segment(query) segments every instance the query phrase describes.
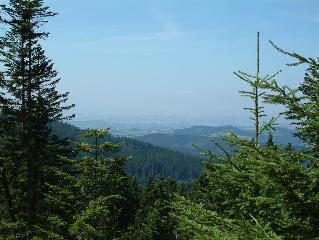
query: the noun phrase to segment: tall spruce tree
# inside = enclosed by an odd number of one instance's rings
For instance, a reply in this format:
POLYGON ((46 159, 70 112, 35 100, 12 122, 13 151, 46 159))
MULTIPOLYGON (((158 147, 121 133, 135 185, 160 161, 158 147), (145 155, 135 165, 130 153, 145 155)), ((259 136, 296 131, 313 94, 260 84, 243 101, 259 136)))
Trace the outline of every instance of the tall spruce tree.
POLYGON ((73 105, 65 105, 69 93, 58 93, 56 86, 60 80, 51 59, 46 57, 41 43, 50 34, 41 30, 48 18, 57 15, 44 6, 43 0, 10 0, 8 5, 1 5, 2 16, 1 21, 5 33, 0 37, 0 52, 3 69, 1 77, 1 87, 7 99, 2 104, 1 114, 3 119, 13 119, 7 123, 3 122, 5 126, 12 125, 6 133, 6 137, 15 138, 15 145, 9 154, 2 155, 2 173, 16 174, 11 178, 19 179, 8 183, 12 191, 15 199, 10 202, 8 197, 8 212, 12 215, 12 209, 16 209, 10 220, 18 220, 26 224, 26 239, 30 239, 37 234, 35 230, 44 223, 50 209, 44 201, 46 194, 49 190, 48 185, 54 185, 56 180, 53 174, 57 169, 63 168, 67 170, 66 162, 61 160, 60 156, 68 153, 65 142, 58 140, 49 129, 48 123, 70 118, 73 116, 64 116, 64 111, 69 110, 73 105))

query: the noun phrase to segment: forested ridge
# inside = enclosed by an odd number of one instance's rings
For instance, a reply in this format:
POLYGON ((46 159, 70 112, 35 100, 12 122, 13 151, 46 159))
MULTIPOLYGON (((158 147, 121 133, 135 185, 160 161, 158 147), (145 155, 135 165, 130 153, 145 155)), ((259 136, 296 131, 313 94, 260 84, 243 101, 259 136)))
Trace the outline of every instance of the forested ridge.
MULTIPOLYGON (((138 182, 144 185, 149 177, 155 178, 161 176, 167 178, 174 178, 182 183, 189 185, 193 181, 199 176, 201 172, 203 159, 160 147, 138 141, 132 138, 124 137, 117 137, 110 135, 105 138, 105 141, 109 141, 116 144, 120 144, 120 149, 111 155, 125 158, 129 158, 125 165, 125 170, 128 175, 136 177, 138 182)), ((65 123, 59 122, 51 123, 51 128, 55 134, 62 139, 67 138, 76 142, 81 142, 86 140, 81 137, 81 130, 75 126, 65 123)))
MULTIPOLYGON (((247 88, 239 92, 252 103, 246 107, 255 131, 251 138, 244 138, 230 132, 223 137, 223 142, 236 151, 230 151, 217 141, 212 140, 222 154, 197 146, 206 158, 201 175, 195 180, 192 188, 185 188, 172 179, 161 177, 147 180, 144 186, 140 186, 135 179, 125 172, 125 164, 131 160, 118 154, 122 145, 105 129, 88 129, 81 132, 79 138, 77 129, 60 123, 73 118, 72 111, 73 104, 68 101, 68 93, 58 92, 57 84, 61 81, 51 59, 46 56, 42 43, 49 35, 44 26, 55 14, 40 0, 11 0, 6 4, 0 4, 1 15, 0 60, 1 64, 0 89, 0 239, 77 239, 152 240, 271 239, 318 239, 319 229, 319 59, 309 58, 283 50, 271 41, 270 43, 276 51, 296 61, 288 66, 306 65, 307 69, 299 87, 295 89, 277 82, 281 72, 263 74, 260 70, 260 35, 257 33, 257 57, 255 73, 234 72, 234 76, 247 84, 247 88), (278 116, 271 116, 266 120, 265 104, 285 106, 283 115, 295 128, 295 134, 304 144, 304 149, 296 149, 290 144, 276 145, 272 139, 278 116), (55 124, 60 124, 60 134, 51 130, 55 124), (264 133, 268 136, 265 144, 260 140, 264 133)), ((124 155, 134 155, 135 147, 128 147, 124 155)), ((139 152, 138 157, 142 159, 143 152, 139 152)))

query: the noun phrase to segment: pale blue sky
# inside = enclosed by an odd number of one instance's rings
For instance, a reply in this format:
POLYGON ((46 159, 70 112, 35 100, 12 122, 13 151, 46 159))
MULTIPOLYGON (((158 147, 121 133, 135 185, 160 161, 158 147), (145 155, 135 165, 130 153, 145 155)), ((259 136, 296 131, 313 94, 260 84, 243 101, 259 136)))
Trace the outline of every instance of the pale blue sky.
POLYGON ((281 81, 295 84, 302 79, 303 74, 302 69, 288 69, 284 64, 290 60, 272 49, 268 42, 269 38, 285 49, 315 57, 319 55, 319 0, 313 0, 99 0, 47 0, 46 3, 60 15, 51 20, 46 29, 52 34, 45 44, 49 56, 53 58, 62 79, 61 89, 71 91, 70 100, 77 105, 74 110, 78 119, 89 118, 105 118, 116 115, 132 116, 163 115, 172 115, 187 116, 192 115, 218 117, 230 122, 244 117, 245 113, 240 109, 248 104, 238 95, 238 90, 246 86, 231 73, 239 69, 254 73, 256 53, 256 32, 261 31, 261 72, 272 73, 281 68, 285 71, 280 77, 281 81))

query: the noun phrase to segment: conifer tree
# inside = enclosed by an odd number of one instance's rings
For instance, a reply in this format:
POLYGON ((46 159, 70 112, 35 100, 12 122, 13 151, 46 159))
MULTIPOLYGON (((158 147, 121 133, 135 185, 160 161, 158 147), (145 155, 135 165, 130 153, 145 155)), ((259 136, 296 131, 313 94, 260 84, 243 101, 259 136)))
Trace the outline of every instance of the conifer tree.
POLYGON ((0 97, 0 177, 1 189, 3 189, 3 194, 0 195, 5 197, 0 198, 5 204, 5 209, 1 212, 5 212, 9 213, 12 222, 16 222, 16 218, 15 211, 13 201, 12 190, 10 184, 13 179, 9 179, 12 174, 9 169, 12 169, 12 161, 8 161, 13 158, 10 154, 10 149, 8 149, 13 147, 15 140, 13 136, 10 139, 9 132, 13 133, 14 127, 12 127, 12 123, 9 118, 7 118, 6 110, 7 106, 7 101, 4 95, 1 94, 0 97))
MULTIPOLYGON (((61 161, 60 155, 64 155, 68 152, 65 142, 57 139, 51 132, 48 126, 50 122, 58 121, 71 118, 73 116, 64 116, 64 111, 69 110, 72 106, 65 105, 69 93, 60 93, 56 90, 56 86, 60 80, 51 59, 46 57, 40 43, 48 37, 49 33, 42 31, 42 27, 46 23, 48 18, 57 15, 44 6, 43 0, 10 0, 7 5, 1 5, 2 17, 1 22, 5 31, 0 40, 0 60, 3 65, 3 70, 1 76, 1 89, 8 97, 6 104, 1 113, 3 118, 13 120, 9 124, 15 127, 5 133, 10 138, 16 137, 14 147, 9 154, 10 158, 5 155, 1 158, 3 165, 9 167, 3 171, 18 174, 15 176, 16 181, 10 183, 15 196, 14 203, 15 215, 11 220, 18 219, 26 224, 26 239, 30 239, 36 235, 36 228, 44 224, 49 209, 44 201, 48 186, 56 184, 52 173, 57 169, 63 168, 65 162, 61 161)), ((69 166, 64 168, 69 170, 69 166)))
MULTIPOLYGON (((297 151, 290 147, 282 147, 274 145, 270 138, 265 147, 243 138, 238 137, 232 134, 225 136, 225 141, 237 150, 233 153, 228 153, 223 147, 219 145, 224 154, 220 155, 209 151, 204 152, 209 160, 204 167, 203 173, 195 185, 195 201, 191 203, 184 199, 178 199, 175 207, 179 221, 179 232, 188 239, 207 239, 207 237, 215 234, 217 239, 256 239, 264 231, 263 239, 317 239, 318 234, 319 204, 318 183, 319 179, 318 160, 316 153, 316 127, 318 114, 316 85, 317 81, 315 77, 317 72, 316 63, 312 60, 301 57, 295 54, 289 54, 295 57, 301 62, 306 62, 312 66, 307 71, 305 82, 301 84, 298 92, 287 87, 280 87, 274 79, 266 78, 260 79, 258 87, 274 92, 261 95, 264 99, 272 103, 281 104, 287 107, 286 116, 298 126, 298 136, 311 146, 308 151, 297 151), (183 204, 192 210, 192 214, 182 208, 183 204), (256 227, 262 231, 255 236, 254 234, 256 227), (223 232, 225 227, 230 230, 223 232), (212 163, 212 159, 218 160, 212 163)), ((251 100, 256 100, 252 94, 251 100)))
POLYGON ((296 135, 305 142, 313 153, 317 156, 319 156, 319 102, 319 58, 306 58, 296 53, 292 53, 282 50, 271 41, 270 42, 273 47, 279 51, 279 52, 289 56, 297 60, 297 62, 290 64, 286 64, 289 66, 297 66, 305 63, 308 67, 305 74, 304 80, 297 89, 290 88, 288 85, 280 86, 275 79, 269 82, 263 82, 263 88, 270 90, 272 92, 265 96, 267 102, 273 104, 279 104, 285 106, 287 110, 284 113, 287 119, 291 121, 291 123, 297 127, 297 131, 296 135))
POLYGON ((129 231, 120 239, 129 239, 142 240, 146 239, 151 240, 175 240, 176 236, 175 232, 177 221, 171 216, 172 210, 171 204, 174 199, 177 192, 177 182, 171 179, 165 179, 161 177, 155 180, 150 177, 148 181, 141 194, 140 206, 136 214, 135 223, 129 229, 129 231))
POLYGON ((94 239, 114 239, 120 236, 132 220, 134 213, 134 209, 136 202, 135 197, 131 190, 130 179, 125 175, 124 168, 125 159, 121 158, 112 158, 110 155, 118 150, 119 146, 110 142, 106 142, 106 138, 109 133, 106 129, 88 129, 82 132, 82 136, 86 142, 78 144, 77 148, 85 155, 77 164, 78 177, 77 184, 79 189, 77 205, 78 212, 75 216, 74 223, 70 229, 71 234, 80 240, 94 239))
POLYGON ((197 203, 183 197, 178 196, 176 200, 171 206, 176 210, 172 215, 178 220, 178 224, 175 239, 184 240, 209 240, 213 239, 220 240, 232 240, 247 239, 262 240, 267 239, 277 240, 282 239, 273 232, 268 226, 262 226, 255 218, 253 222, 235 221, 208 209, 206 207, 203 203, 197 203))

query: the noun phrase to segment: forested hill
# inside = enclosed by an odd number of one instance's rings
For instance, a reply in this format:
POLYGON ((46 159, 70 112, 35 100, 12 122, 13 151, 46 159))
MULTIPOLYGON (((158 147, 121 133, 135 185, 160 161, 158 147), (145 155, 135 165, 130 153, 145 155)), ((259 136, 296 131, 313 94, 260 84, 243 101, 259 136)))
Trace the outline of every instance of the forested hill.
MULTIPOLYGON (((115 143, 121 143, 121 150, 115 155, 120 156, 130 156, 130 158, 126 165, 126 170, 129 175, 136 176, 140 183, 144 183, 148 177, 156 177, 161 175, 164 177, 172 177, 184 182, 190 182, 199 176, 202 166, 202 159, 179 152, 156 146, 136 140, 131 138, 111 136, 106 140, 115 143)), ((79 141, 81 129, 66 123, 55 123, 51 125, 53 130, 60 138, 69 138, 72 140, 79 141)))
MULTIPOLYGON (((188 128, 180 129, 175 130, 169 133, 156 133, 148 134, 136 137, 137 140, 153 144, 154 145, 163 147, 189 154, 196 156, 200 156, 200 152, 193 146, 194 144, 204 149, 209 149, 214 152, 218 152, 220 151, 218 147, 212 143, 211 139, 212 139, 222 145, 227 149, 230 150, 227 144, 224 144, 221 136, 227 133, 232 133, 239 137, 248 138, 253 138, 255 134, 253 130, 248 129, 243 129, 236 127, 228 125, 229 126, 221 126, 217 127, 207 126, 196 126, 188 128)), ((274 143, 281 145, 285 145, 289 143, 298 148, 302 147, 302 142, 293 136, 293 130, 285 128, 279 127, 273 133, 274 143)), ((264 132, 260 137, 261 143, 265 143, 268 138, 268 132, 264 132)))

